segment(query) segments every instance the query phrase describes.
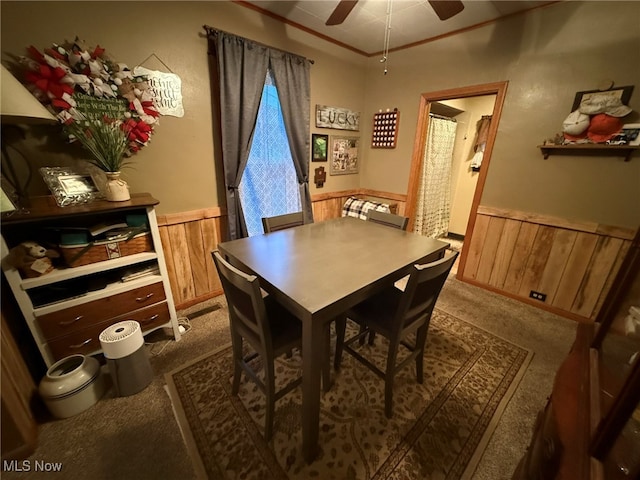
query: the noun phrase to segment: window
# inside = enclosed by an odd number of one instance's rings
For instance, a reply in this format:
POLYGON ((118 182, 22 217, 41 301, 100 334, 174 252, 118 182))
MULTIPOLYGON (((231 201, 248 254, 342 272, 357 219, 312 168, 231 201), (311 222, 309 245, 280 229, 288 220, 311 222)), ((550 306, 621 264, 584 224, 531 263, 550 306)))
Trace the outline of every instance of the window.
POLYGON ((239 192, 249 236, 263 233, 261 218, 290 213, 301 210, 299 187, 286 133, 277 89, 268 70, 259 108, 255 131, 247 164, 239 188, 239 192))

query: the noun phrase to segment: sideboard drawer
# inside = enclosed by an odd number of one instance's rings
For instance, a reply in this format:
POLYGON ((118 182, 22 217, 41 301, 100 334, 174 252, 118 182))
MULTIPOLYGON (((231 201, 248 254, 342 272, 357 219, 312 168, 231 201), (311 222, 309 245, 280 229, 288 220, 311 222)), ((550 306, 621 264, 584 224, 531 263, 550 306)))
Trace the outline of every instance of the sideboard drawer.
POLYGON ((160 303, 128 313, 101 323, 92 325, 86 328, 77 330, 73 332, 49 342, 48 345, 55 359, 58 360, 74 354, 85 354, 96 351, 101 348, 99 337, 100 333, 108 327, 121 321, 132 320, 138 321, 143 332, 166 323, 170 319, 170 315, 167 302, 160 302, 160 303))
POLYGON ((154 284, 142 287, 129 291, 62 310, 35 318, 46 340, 50 340, 88 327, 137 309, 163 301, 166 297, 162 281, 154 284))

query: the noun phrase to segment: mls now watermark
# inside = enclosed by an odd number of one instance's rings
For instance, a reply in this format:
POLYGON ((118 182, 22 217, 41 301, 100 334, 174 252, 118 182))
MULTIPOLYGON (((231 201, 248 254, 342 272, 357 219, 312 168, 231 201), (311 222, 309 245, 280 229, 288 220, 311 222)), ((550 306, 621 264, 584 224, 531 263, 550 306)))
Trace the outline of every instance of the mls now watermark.
POLYGON ((58 472, 62 471, 62 462, 49 462, 41 460, 10 460, 12 461, 3 460, 2 465, 2 471, 21 472, 58 472))

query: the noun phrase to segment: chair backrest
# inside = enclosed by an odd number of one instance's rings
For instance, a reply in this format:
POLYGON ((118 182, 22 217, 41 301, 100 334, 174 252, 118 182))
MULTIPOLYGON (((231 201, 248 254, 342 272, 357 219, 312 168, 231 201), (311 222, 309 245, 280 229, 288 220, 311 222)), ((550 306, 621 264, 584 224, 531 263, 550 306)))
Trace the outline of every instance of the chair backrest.
POLYGON ((228 306, 230 318, 230 328, 234 329, 256 349, 263 351, 271 345, 271 337, 265 304, 261 292, 258 278, 253 275, 249 275, 239 270, 224 259, 216 249, 211 253, 221 281, 228 306))
POLYGON ((407 225, 409 219, 406 217, 390 213, 383 212, 374 210, 369 210, 367 213, 367 221, 369 221, 380 224, 403 230, 406 230, 407 225))
POLYGON ((296 212, 287 214, 269 217, 263 217, 262 222, 264 230, 264 233, 270 233, 276 231, 303 225, 304 221, 303 214, 302 212, 296 212))
POLYGON ((429 319, 434 308, 439 295, 450 271, 458 256, 459 252, 447 252, 443 258, 427 264, 414 265, 397 311, 394 323, 399 329, 403 329, 424 318, 429 319))

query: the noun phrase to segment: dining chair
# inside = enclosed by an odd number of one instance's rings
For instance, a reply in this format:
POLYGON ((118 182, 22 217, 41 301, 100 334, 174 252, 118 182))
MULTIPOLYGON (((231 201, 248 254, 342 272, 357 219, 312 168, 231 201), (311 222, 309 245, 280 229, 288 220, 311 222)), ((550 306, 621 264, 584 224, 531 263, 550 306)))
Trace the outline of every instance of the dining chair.
POLYGON ((394 287, 390 287, 378 294, 363 301, 350 309, 336 321, 337 338, 334 367, 337 371, 340 367, 342 352, 346 351, 385 381, 385 416, 392 417, 394 375, 411 362, 415 360, 417 383, 423 383, 423 359, 428 330, 433 310, 444 283, 459 253, 453 252, 434 262, 413 266, 406 289, 401 291, 394 287), (379 333, 389 341, 385 371, 381 370, 350 345, 371 332, 379 333), (365 328, 351 338, 345 341, 346 322, 349 318, 365 328), (396 365, 396 359, 401 345, 409 350, 409 355, 396 365), (411 343, 409 336, 415 332, 415 340, 411 343))
MULTIPOLYGON (((373 210, 369 210, 366 215, 368 221, 403 230, 406 230, 409 218, 402 216, 385 212, 373 210)), ((370 345, 374 345, 375 335, 373 331, 369 333, 368 342, 370 345)), ((365 341, 365 337, 363 334, 359 339, 361 346, 365 341)), ((406 281, 406 278, 401 281, 406 281)), ((362 325, 360 329, 364 328, 362 325)))
POLYGON ((262 217, 262 221, 264 233, 270 233, 276 231, 299 226, 304 224, 303 212, 296 212, 287 214, 269 217, 262 217))
MULTIPOLYGON (((272 438, 275 402, 301 384, 302 378, 298 377, 276 392, 275 385, 275 358, 296 348, 301 348, 302 328, 301 321, 289 312, 270 296, 263 297, 258 278, 254 275, 250 275, 236 268, 224 259, 216 249, 212 254, 215 265, 221 280, 229 311, 234 367, 232 390, 232 395, 238 395, 242 371, 251 379, 266 396, 265 438, 268 442, 272 438), (251 367, 250 362, 259 356, 264 370, 264 380, 261 380, 256 371, 251 367), (245 340, 254 351, 247 354, 243 353, 243 344, 245 340)), ((323 383, 326 391, 329 386, 329 353, 327 348, 322 367, 323 383)))
POLYGON ((369 210, 367 213, 367 221, 369 221, 380 224, 403 230, 406 230, 409 219, 406 217, 390 213, 373 210, 369 210))

